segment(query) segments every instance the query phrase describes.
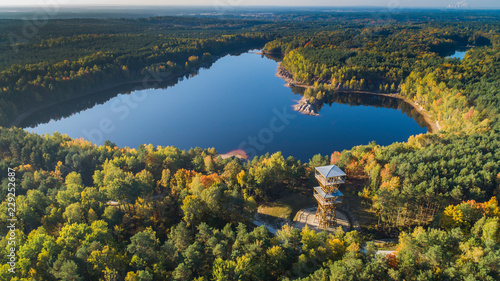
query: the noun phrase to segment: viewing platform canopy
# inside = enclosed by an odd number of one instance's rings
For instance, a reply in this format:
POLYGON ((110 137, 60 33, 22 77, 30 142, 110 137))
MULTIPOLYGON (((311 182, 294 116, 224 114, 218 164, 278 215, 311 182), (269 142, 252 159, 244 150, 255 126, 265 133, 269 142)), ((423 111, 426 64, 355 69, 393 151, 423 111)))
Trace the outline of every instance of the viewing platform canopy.
POLYGON ((338 190, 336 192, 332 193, 325 193, 321 187, 317 186, 318 187, 314 187, 314 196, 318 201, 320 203, 323 205, 333 204, 337 204, 342 203, 343 195, 343 193, 338 190))
POLYGON ((315 167, 315 177, 318 181, 326 193, 335 192, 338 190, 338 185, 345 183, 345 179, 346 175, 342 170, 335 165, 331 165, 327 166, 315 167))

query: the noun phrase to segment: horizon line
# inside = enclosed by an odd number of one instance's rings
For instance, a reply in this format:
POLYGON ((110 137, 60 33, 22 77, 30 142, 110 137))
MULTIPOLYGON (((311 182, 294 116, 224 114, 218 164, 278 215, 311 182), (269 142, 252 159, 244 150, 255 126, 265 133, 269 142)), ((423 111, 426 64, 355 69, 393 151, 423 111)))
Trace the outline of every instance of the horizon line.
MULTIPOLYGON (((149 5, 133 4, 124 5, 116 4, 94 4, 90 5, 80 4, 62 4, 57 7, 64 8, 74 8, 78 7, 85 8, 129 8, 127 7, 136 8, 140 7, 147 8, 154 8, 161 7, 165 8, 170 7, 196 7, 205 8, 214 7, 214 5, 198 5, 194 4, 192 5, 187 4, 185 5, 157 5, 153 4, 149 5)), ((388 9, 387 5, 357 5, 351 6, 347 5, 343 6, 307 5, 238 5, 231 8, 242 8, 247 7, 260 8, 375 8, 388 9)), ((500 7, 489 7, 485 6, 461 8, 444 6, 402 6, 397 9, 440 9, 459 10, 464 11, 481 9, 479 10, 490 9, 499 10, 500 7)), ((32 8, 53 7, 57 5, 8 5, 0 5, 0 8, 32 8)))

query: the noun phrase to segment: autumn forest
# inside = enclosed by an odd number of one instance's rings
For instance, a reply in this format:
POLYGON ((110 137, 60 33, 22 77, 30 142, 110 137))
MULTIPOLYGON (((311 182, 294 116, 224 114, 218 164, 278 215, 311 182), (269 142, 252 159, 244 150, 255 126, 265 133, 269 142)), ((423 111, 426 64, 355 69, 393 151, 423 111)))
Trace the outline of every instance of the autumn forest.
POLYGON ((418 280, 500 280, 500 274, 500 24, 500 13, 484 11, 457 11, 417 10, 390 14, 379 12, 276 12, 273 16, 191 17, 171 16, 130 19, 50 19, 32 38, 11 37, 22 33, 23 21, 0 19, 0 161, 1 201, 0 280, 418 280), (363 93, 395 95, 419 107, 440 130, 412 136, 406 141, 384 146, 371 142, 326 155, 311 155, 308 162, 274 151, 246 159, 223 157, 214 148, 200 147, 184 150, 168 145, 158 146, 144 144, 136 148, 119 147, 110 139, 100 146, 83 139, 73 139, 64 134, 38 135, 16 127, 16 120, 44 105, 57 103, 129 81, 140 81, 145 77, 177 78, 210 64, 223 56, 256 48, 276 57, 295 82, 306 87, 302 94, 310 103, 321 106, 353 99, 348 93, 363 93), (308 228, 298 229, 286 224, 274 234, 253 222, 260 206, 278 202, 284 195, 293 198, 312 198, 311 188, 315 185, 313 168, 334 163, 348 174, 345 194, 349 218, 361 222, 356 229, 317 232, 308 228), (376 239, 394 239, 394 252, 387 255, 377 254, 376 239), (12 242, 15 235, 15 273, 9 273, 12 242), (467 51, 463 59, 447 57, 460 49, 467 51), (14 217, 16 222, 14 231, 7 227, 14 217), (15 189, 15 200, 8 196, 15 189))

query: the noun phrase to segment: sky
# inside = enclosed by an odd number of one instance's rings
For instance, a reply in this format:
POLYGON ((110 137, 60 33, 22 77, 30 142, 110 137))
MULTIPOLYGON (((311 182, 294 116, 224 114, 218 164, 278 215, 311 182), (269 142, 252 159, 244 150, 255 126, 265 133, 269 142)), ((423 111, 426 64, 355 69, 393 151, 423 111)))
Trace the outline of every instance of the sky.
POLYGON ((224 5, 235 6, 335 6, 339 7, 344 6, 375 6, 395 8, 418 7, 429 7, 444 8, 457 3, 464 3, 468 4, 470 8, 500 8, 500 0, 348 0, 350 1, 342 0, 19 0, 15 1, 9 0, 0 0, 0 7, 4 6, 37 6, 48 5, 52 6, 55 4, 63 6, 74 5, 82 5, 91 6, 95 5, 106 6, 126 6, 130 5, 137 6, 144 6, 161 5, 165 6, 174 5, 187 5, 218 6, 224 5))

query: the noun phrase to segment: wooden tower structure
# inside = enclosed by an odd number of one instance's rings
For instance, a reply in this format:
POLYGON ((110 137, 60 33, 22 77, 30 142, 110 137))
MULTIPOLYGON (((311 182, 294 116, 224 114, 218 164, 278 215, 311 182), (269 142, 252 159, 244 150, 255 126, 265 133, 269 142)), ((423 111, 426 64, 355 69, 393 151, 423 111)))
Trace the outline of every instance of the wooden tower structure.
POLYGON ((318 206, 314 220, 314 221, 319 220, 318 223, 319 228, 325 228, 330 227, 336 224, 336 212, 337 205, 341 203, 344 195, 339 190, 340 184, 345 183, 346 174, 339 168, 335 165, 330 165, 328 166, 315 167, 315 177, 320 185, 320 186, 315 187, 313 192, 318 204, 318 206))

